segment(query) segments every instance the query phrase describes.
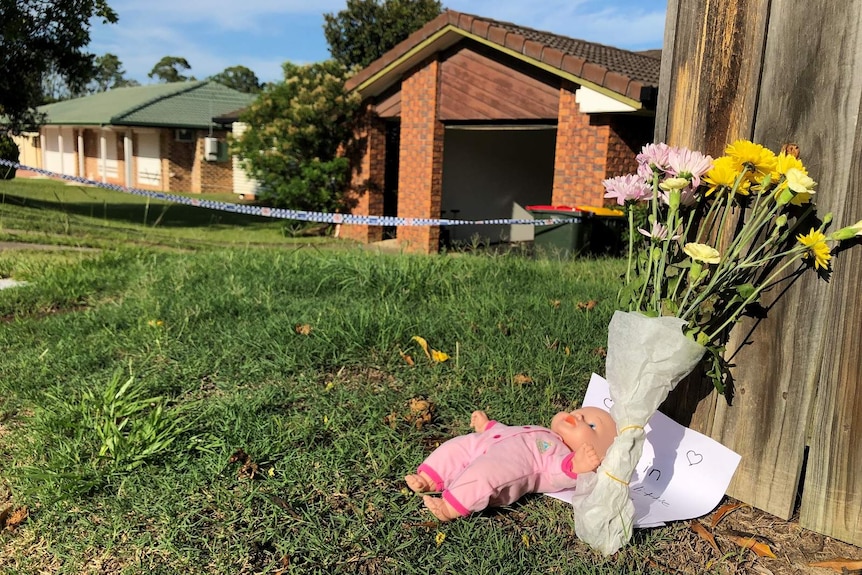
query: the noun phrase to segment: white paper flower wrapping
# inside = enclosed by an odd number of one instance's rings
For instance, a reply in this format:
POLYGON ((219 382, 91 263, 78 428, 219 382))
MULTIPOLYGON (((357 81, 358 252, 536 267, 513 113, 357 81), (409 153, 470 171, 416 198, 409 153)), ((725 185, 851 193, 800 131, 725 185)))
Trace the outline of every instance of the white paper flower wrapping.
POLYGON ((705 348, 684 335, 681 328, 686 322, 676 317, 648 317, 638 313, 617 311, 610 322, 606 363, 606 375, 613 404, 610 410, 620 432, 596 472, 580 476, 573 501, 576 532, 579 538, 605 555, 613 554, 631 538, 634 512, 627 485, 643 450, 644 434, 643 427, 677 383, 693 370, 704 354, 705 348))

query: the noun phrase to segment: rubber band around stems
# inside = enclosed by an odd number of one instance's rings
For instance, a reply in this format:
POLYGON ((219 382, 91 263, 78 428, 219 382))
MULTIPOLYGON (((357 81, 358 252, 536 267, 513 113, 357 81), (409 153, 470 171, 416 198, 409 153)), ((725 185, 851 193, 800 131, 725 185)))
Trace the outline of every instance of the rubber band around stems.
POLYGON ((618 431, 618 434, 621 434, 625 431, 631 429, 637 429, 644 430, 644 427, 639 425, 629 425, 624 427, 618 431))
POLYGON ((629 482, 621 479, 615 476, 609 472, 605 470, 605 474, 610 478, 628 487, 629 483, 629 482))

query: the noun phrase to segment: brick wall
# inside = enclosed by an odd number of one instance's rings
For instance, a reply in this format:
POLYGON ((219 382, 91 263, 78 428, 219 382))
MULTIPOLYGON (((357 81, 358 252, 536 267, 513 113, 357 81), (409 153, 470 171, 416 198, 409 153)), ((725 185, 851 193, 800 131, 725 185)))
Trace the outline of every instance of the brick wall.
POLYGON ((176 141, 173 130, 164 130, 162 137, 162 150, 167 162, 166 171, 162 172, 168 174, 168 190, 173 191, 190 192, 194 190, 193 172, 195 167, 195 155, 197 144, 197 137, 191 142, 176 141))
POLYGON ((636 172, 637 168, 636 156, 641 150, 644 145, 653 141, 655 118, 629 115, 623 116, 609 116, 608 121, 610 128, 608 148, 608 157, 605 177, 608 178, 636 172))
MULTIPOLYGON (((435 58, 427 61, 407 74, 402 82, 401 105, 401 127, 399 159, 398 216, 406 218, 439 218, 441 206, 444 126, 438 119, 439 73, 439 61, 435 58)), ((432 253, 438 250, 439 228, 424 226, 398 227, 397 238, 406 251, 432 253)))
MULTIPOLYGON (((230 155, 226 153, 220 155, 219 161, 206 161, 204 139, 210 134, 202 132, 197 140, 197 164, 200 170, 199 185, 194 191, 199 191, 203 193, 229 193, 233 191, 233 168, 230 155)), ((214 131, 212 136, 219 140, 220 152, 223 147, 227 145, 227 131, 214 131)))
MULTIPOLYGON (((356 136, 356 142, 359 148, 351 159, 351 182, 346 199, 351 213, 356 214, 382 216, 384 207, 383 202, 386 156, 386 129, 384 121, 373 115, 369 108, 366 112, 365 119, 356 136)), ((383 238, 383 228, 379 226, 355 225, 342 225, 339 231, 339 237, 356 240, 364 243, 378 241, 383 238)))
POLYGON ((601 181, 606 177, 608 145, 611 131, 607 118, 597 118, 581 113, 575 99, 576 85, 566 82, 561 88, 558 122, 552 203, 556 205, 592 205, 601 206, 604 202, 604 191, 601 181))

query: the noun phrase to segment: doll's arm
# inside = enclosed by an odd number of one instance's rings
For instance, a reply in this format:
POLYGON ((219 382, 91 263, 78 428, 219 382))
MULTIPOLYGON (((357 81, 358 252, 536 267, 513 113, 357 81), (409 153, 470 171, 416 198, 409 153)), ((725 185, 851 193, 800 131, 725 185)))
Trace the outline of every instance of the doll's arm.
POLYGON ((573 472, 578 474, 595 471, 599 467, 601 460, 592 445, 585 443, 577 449, 571 460, 571 467, 573 472))
POLYGON ((475 430, 476 432, 481 433, 485 431, 490 421, 485 412, 478 410, 472 413, 471 418, 471 425, 475 430))

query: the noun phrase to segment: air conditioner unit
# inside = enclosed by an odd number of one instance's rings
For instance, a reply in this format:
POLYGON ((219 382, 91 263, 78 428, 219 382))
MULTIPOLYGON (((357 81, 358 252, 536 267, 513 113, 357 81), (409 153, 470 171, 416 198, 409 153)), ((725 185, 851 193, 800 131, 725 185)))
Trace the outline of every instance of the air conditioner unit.
POLYGON ((204 155, 206 161, 218 161, 219 157, 219 143, 218 138, 208 137, 204 139, 204 155))

